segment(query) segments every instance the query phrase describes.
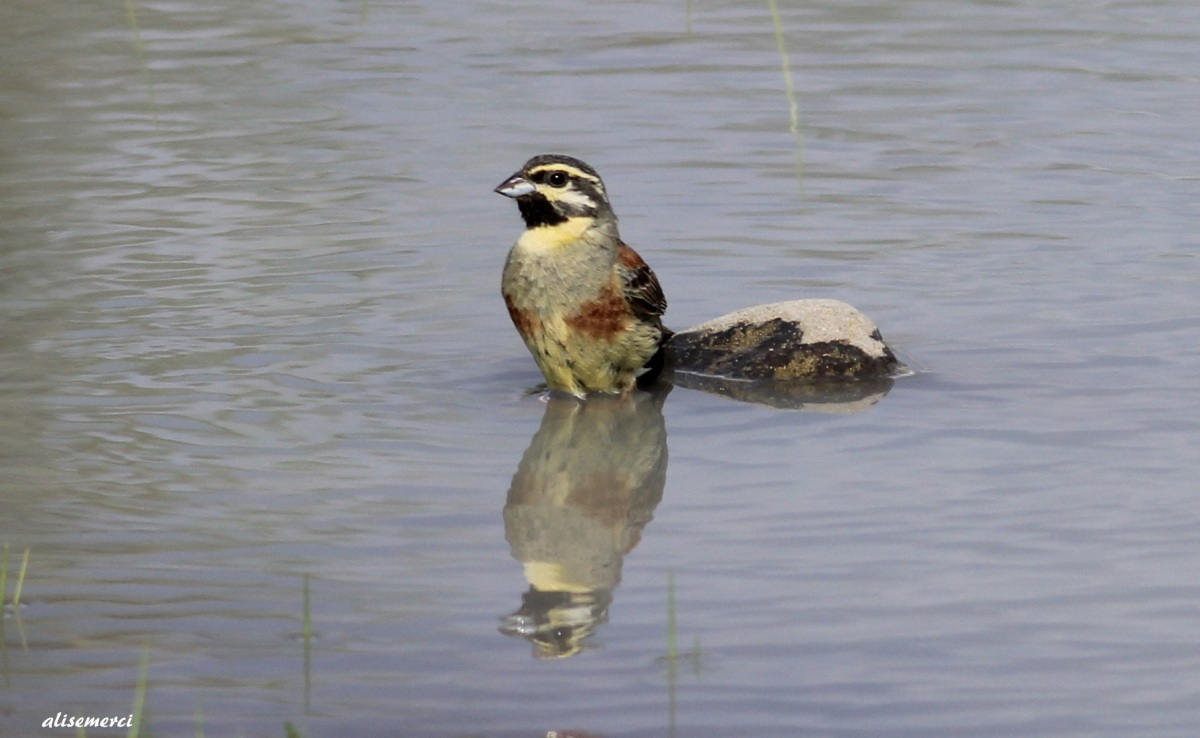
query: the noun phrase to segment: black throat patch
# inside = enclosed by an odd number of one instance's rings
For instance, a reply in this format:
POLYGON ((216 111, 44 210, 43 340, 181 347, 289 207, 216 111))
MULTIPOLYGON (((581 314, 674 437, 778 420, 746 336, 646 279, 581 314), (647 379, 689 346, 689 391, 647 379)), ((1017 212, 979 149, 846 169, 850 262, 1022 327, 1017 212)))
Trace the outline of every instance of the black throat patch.
POLYGON ((556 225, 565 222, 568 218, 557 210, 549 200, 543 194, 535 192, 529 195, 518 198, 517 203, 521 214, 527 228, 533 228, 556 225))

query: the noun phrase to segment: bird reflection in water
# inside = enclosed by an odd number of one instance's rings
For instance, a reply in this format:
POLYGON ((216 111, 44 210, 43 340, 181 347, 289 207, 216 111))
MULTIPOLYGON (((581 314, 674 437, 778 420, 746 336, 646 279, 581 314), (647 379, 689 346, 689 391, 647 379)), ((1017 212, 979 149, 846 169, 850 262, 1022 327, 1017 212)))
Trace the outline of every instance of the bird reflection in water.
POLYGON ((564 396, 550 396, 541 424, 513 477, 504 510, 506 537, 514 557, 522 563, 529 588, 523 595, 521 608, 502 620, 501 633, 524 638, 533 644, 533 655, 540 659, 568 658, 581 652, 600 623, 604 622, 621 576, 623 557, 636 546, 664 492, 668 455, 662 406, 670 387, 664 387, 652 393, 635 393, 628 397, 593 396, 584 401, 564 396))

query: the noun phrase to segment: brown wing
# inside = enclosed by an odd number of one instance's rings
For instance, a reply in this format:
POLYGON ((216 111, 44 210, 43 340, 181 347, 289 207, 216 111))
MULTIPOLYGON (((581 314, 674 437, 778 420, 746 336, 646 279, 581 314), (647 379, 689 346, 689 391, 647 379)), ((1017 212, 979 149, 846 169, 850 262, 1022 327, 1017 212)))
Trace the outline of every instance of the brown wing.
POLYGON ((667 303, 660 284, 655 274, 638 253, 622 242, 618 250, 618 271, 624 295, 635 313, 640 319, 657 322, 665 312, 667 303))

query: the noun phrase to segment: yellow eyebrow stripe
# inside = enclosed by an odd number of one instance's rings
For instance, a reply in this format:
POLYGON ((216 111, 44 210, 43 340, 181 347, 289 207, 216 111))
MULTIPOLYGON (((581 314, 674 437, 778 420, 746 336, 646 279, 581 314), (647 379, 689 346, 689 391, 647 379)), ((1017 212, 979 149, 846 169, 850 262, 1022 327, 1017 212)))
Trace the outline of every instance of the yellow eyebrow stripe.
POLYGON ((597 177, 572 166, 559 163, 551 163, 549 164, 540 165, 529 170, 530 175, 546 171, 562 171, 571 176, 587 180, 598 184, 600 181, 597 177))

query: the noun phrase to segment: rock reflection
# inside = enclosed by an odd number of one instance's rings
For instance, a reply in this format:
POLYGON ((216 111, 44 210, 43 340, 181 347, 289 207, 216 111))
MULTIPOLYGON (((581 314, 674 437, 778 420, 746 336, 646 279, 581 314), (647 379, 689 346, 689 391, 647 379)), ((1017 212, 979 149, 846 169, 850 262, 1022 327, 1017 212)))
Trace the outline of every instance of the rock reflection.
POLYGON ((504 511, 506 536, 513 556, 522 563, 529 588, 523 595, 521 608, 502 620, 501 633, 530 640, 536 659, 564 658, 580 653, 597 627, 607 619, 607 611, 621 576, 623 557, 636 546, 664 492, 668 455, 662 405, 670 388, 631 397, 591 397, 585 403, 569 397, 550 398, 543 419, 512 480, 504 511))
POLYGON ((739 401, 789 410, 842 414, 851 414, 867 410, 882 400, 894 386, 894 379, 890 377, 863 379, 812 381, 774 381, 766 380, 752 381, 724 378, 676 371, 664 374, 664 379, 679 387, 706 392, 739 401))

